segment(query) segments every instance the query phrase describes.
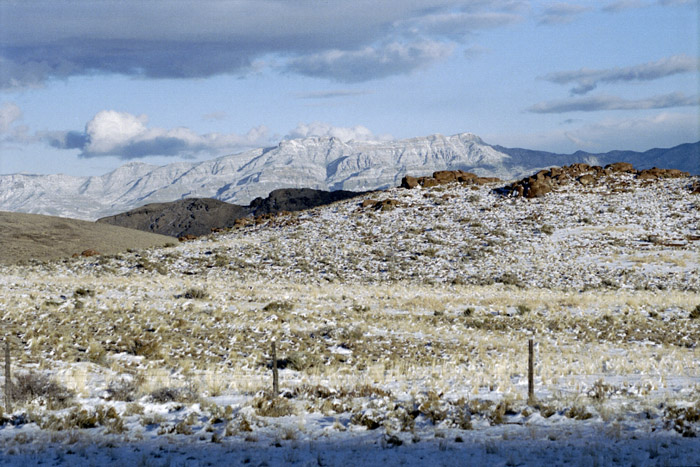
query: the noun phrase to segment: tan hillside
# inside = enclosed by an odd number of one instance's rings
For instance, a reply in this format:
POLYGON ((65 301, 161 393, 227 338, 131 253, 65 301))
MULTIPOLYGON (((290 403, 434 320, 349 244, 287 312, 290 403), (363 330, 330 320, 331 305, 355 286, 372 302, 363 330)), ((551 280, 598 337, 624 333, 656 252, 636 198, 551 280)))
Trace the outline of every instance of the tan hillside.
POLYGON ((177 241, 171 237, 149 233, 111 225, 58 217, 22 213, 0 212, 0 246, 0 264, 11 264, 30 259, 45 260, 59 259, 91 249, 103 254, 113 254, 130 249, 142 249, 157 246, 163 246, 177 241))

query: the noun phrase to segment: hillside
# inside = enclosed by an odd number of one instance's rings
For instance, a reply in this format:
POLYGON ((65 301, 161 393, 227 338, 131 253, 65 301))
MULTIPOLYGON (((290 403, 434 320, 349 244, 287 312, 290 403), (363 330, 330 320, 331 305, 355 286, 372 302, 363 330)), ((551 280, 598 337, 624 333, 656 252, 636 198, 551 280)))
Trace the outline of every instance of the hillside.
POLYGON ((174 238, 142 232, 136 230, 78 220, 32 214, 0 212, 0 246, 0 264, 11 264, 29 260, 47 261, 70 257, 88 250, 107 255, 112 255, 132 249, 142 249, 162 246, 173 243, 174 238))
POLYGON ((32 175, 22 174, 0 175, 0 210, 35 213, 90 220, 126 212, 147 204, 169 202, 187 198, 211 198, 244 206, 259 197, 265 197, 273 190, 285 188, 309 188, 328 191, 365 191, 396 186, 405 174, 426 175, 438 170, 459 169, 505 180, 523 177, 542 168, 582 162, 594 165, 602 165, 623 160, 641 169, 657 166, 678 169, 700 175, 700 143, 683 145, 668 149, 656 149, 642 153, 620 152, 601 154, 580 153, 565 155, 520 149, 510 149, 489 145, 473 134, 465 133, 451 136, 436 135, 387 142, 367 141, 342 141, 336 138, 320 137, 283 141, 276 147, 255 150, 196 163, 179 162, 160 167, 141 163, 129 163, 103 176, 79 177, 60 175, 32 175))
POLYGON ((462 466, 466 458, 484 465, 520 464, 534 458, 549 465, 655 465, 660 460, 691 466, 700 456, 700 362, 700 179, 671 171, 635 171, 624 163, 606 168, 575 165, 540 172, 508 185, 464 175, 440 173, 409 188, 396 187, 304 211, 280 213, 167 248, 53 262, 0 266, 0 307, 11 348, 17 392, 13 409, 0 414, 0 447, 18 461, 35 459, 35 452, 60 452, 65 464, 106 463, 116 456, 136 463, 162 463, 164 455, 184 461, 194 449, 213 464, 312 463, 316 465, 422 463, 462 466), (532 399, 529 395, 529 341, 533 341, 532 399), (273 367, 278 367, 279 394, 273 394, 273 367), (535 184, 547 182, 550 191, 533 194, 535 184))

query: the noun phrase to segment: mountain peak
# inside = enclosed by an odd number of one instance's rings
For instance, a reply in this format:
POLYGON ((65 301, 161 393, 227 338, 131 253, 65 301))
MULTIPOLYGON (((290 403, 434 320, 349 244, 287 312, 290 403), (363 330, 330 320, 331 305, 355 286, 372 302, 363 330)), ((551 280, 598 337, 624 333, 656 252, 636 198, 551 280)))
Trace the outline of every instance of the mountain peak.
POLYGON ((166 202, 195 197, 212 198, 243 206, 280 188, 308 188, 331 191, 364 191, 398 186, 404 175, 429 175, 438 170, 466 170, 481 176, 510 180, 522 177, 543 168, 585 162, 599 165, 619 161, 630 162, 639 169, 653 167, 676 168, 696 174, 700 172, 698 143, 640 153, 624 152, 591 155, 583 152, 570 155, 563 155, 518 149, 514 150, 487 144, 477 135, 467 132, 448 136, 439 134, 400 140, 345 141, 337 136, 316 136, 281 141, 277 146, 249 151, 196 163, 180 161, 163 167, 132 161, 100 177, 0 175, 0 210, 38 213, 92 220, 130 210, 149 203, 166 202))

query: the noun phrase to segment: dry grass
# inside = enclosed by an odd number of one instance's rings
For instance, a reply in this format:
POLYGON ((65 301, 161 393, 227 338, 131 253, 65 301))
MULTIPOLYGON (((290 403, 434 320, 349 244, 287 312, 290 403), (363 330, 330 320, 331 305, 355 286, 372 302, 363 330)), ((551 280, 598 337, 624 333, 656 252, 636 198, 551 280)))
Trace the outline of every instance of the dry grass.
POLYGON ((0 244, 4 245, 0 251, 0 264, 11 264, 31 260, 46 261, 70 257, 74 254, 93 249, 104 255, 113 255, 131 249, 143 249, 177 243, 174 238, 104 224, 57 217, 19 213, 0 212, 0 223, 3 227, 0 233, 0 244))

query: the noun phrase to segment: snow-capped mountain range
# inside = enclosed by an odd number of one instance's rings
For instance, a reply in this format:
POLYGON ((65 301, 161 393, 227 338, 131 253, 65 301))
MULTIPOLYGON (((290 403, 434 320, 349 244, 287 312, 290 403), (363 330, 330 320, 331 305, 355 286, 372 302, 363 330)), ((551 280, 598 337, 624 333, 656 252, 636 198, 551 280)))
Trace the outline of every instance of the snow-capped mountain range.
POLYGON ((305 188, 360 191, 386 188, 398 184, 404 175, 425 175, 442 169, 460 169, 473 172, 481 176, 494 176, 506 180, 522 177, 542 168, 581 162, 598 165, 621 161, 629 162, 640 169, 653 167, 676 168, 700 175, 700 143, 686 144, 669 149, 654 149, 645 152, 619 151, 603 154, 578 153, 566 155, 489 145, 473 134, 463 133, 451 136, 436 135, 393 141, 344 141, 331 137, 316 137, 283 141, 276 147, 257 149, 196 163, 180 162, 161 166, 132 162, 102 176, 80 177, 56 174, 48 175, 13 174, 0 176, 0 210, 52 215, 90 220, 130 210, 149 203, 170 201, 190 197, 209 197, 236 204, 245 204, 278 188, 305 188))

